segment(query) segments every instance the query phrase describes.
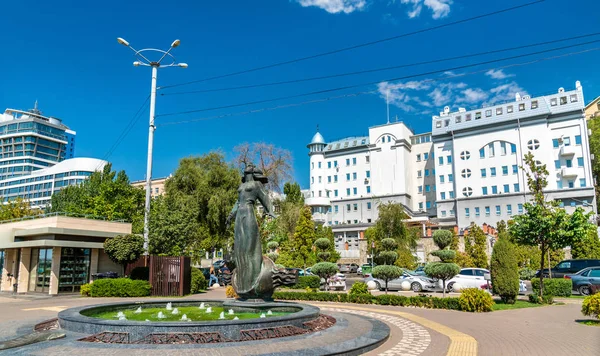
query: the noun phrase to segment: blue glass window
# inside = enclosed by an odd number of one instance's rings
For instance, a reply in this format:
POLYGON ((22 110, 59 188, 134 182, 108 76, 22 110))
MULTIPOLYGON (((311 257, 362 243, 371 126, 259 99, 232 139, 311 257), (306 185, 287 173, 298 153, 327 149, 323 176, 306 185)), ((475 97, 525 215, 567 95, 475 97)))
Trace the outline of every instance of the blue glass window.
POLYGON ((475 216, 478 217, 480 216, 480 208, 478 207, 473 208, 475 209, 475 216))
POLYGON ((562 189, 563 187, 563 185, 562 180, 558 180, 557 183, 557 187, 558 189, 562 189))
POLYGON ((507 175, 508 173, 508 166, 502 166, 502 173, 503 175, 507 175))
POLYGON ((367 209, 370 210, 372 205, 371 206, 371 202, 367 202, 367 209))
POLYGON ((482 178, 486 177, 486 169, 484 168, 482 169, 481 170, 481 176, 482 178))
POLYGON ((497 168, 494 167, 490 168, 490 175, 491 177, 495 177, 496 175, 496 169, 497 168))
POLYGON ((505 184, 504 186, 503 184, 504 193, 509 193, 509 184, 505 184))
POLYGON ((431 203, 432 202, 428 201, 426 203, 426 208, 429 209, 431 208, 431 203))
POLYGON ((576 135, 575 137, 575 141, 576 145, 581 145, 582 139, 581 141, 581 137, 580 135, 576 135))
POLYGON ((517 174, 518 172, 518 167, 517 165, 513 165, 512 168, 512 170, 513 174, 517 174))
POLYGON ((353 194, 356 195, 357 195, 357 188, 355 188, 357 187, 353 188, 353 194))
POLYGON ((577 159, 578 165, 579 167, 583 167, 584 166, 584 162, 583 157, 578 157, 577 159))
POLYGON ((441 192, 440 194, 441 200, 445 200, 446 199, 446 195, 445 192, 441 192))
POLYGON ((370 171, 368 171, 370 170, 366 171, 366 177, 369 178, 370 178, 370 171))
POLYGON ((429 173, 429 169, 425 169, 425 171, 424 172, 426 177, 428 177, 430 172, 429 173))
POLYGON ((450 164, 452 163, 452 156, 447 156, 447 163, 450 164))
POLYGON ((497 194, 498 190, 497 191, 497 186, 492 186, 492 194, 497 194))
POLYGON ((512 186, 514 186, 514 192, 520 192, 520 187, 519 183, 516 183, 512 186))
POLYGON ((554 148, 558 148, 559 146, 559 139, 552 139, 553 146, 554 148))
POLYGON ((452 174, 448 174, 448 180, 449 182, 453 182, 453 175, 452 174))
POLYGON ((511 154, 516 154, 517 151, 516 146, 515 144, 511 144, 511 154))
POLYGON ((440 183, 445 183, 445 179, 444 175, 440 175, 442 176, 439 176, 440 180, 440 183))
POLYGON ((439 165, 443 165, 443 157, 438 157, 438 161, 439 165))
POLYGON ((487 187, 482 187, 482 195, 488 195, 488 191, 487 187))
POLYGON ((560 160, 555 160, 554 163, 555 163, 555 167, 556 169, 560 169, 561 167, 560 160))
POLYGON ((368 186, 366 188, 367 193, 371 193, 371 188, 372 187, 368 186))
POLYGON ((584 178, 580 178, 580 187, 585 187, 586 185, 586 179, 584 178))
POLYGON ((418 192, 421 193, 423 192, 423 186, 419 185, 421 186, 418 186, 418 192))
POLYGON ((523 213, 523 204, 518 204, 518 213, 521 214, 523 213))
POLYGON ((485 158, 485 152, 484 148, 482 148, 479 150, 480 156, 480 158, 485 158))
POLYGON ((425 187, 425 191, 428 192, 430 192, 431 188, 430 190, 430 185, 426 185, 425 187))

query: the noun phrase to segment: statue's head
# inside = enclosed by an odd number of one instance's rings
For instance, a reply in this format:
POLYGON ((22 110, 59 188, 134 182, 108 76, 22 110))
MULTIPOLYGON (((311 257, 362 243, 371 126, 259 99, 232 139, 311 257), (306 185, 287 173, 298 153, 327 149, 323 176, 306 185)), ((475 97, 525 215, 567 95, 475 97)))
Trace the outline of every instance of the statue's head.
POLYGON ((268 183, 268 178, 263 174, 262 170, 261 170, 256 167, 251 163, 249 164, 248 164, 244 170, 244 174, 242 178, 242 182, 251 181, 251 180, 258 181, 264 184, 268 183))

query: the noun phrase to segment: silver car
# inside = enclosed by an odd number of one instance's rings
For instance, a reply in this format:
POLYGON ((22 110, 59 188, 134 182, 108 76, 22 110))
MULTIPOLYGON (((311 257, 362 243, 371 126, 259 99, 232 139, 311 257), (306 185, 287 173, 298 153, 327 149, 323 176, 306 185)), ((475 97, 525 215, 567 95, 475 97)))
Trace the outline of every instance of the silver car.
MULTIPOLYGON (((401 284, 405 281, 409 281, 411 290, 415 292, 420 292, 424 290, 436 290, 436 284, 434 280, 425 276, 419 276, 414 274, 407 270, 403 269, 403 275, 399 278, 392 280, 388 281, 388 290, 401 290, 401 284)), ((365 274, 364 282, 367 283, 370 281, 374 281, 376 285, 379 290, 385 290, 385 281, 380 279, 375 278, 370 274, 365 274)))

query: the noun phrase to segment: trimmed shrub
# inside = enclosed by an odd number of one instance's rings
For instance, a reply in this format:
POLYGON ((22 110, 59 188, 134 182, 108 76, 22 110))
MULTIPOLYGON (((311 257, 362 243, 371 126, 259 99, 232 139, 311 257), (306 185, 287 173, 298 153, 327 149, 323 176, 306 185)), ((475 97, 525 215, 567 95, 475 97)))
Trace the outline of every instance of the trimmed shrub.
POLYGON ((398 245, 398 244, 395 239, 391 238, 383 238, 380 243, 383 250, 388 251, 392 251, 397 249, 398 245))
POLYGON ((314 245, 318 248, 322 250, 327 250, 329 247, 331 243, 329 239, 327 238, 318 238, 314 243, 314 245))
POLYGON ((538 294, 534 293, 530 294, 529 293, 528 298, 530 303, 540 304, 540 298, 538 294))
POLYGON ((151 287, 150 282, 139 280, 132 280, 128 278, 107 279, 100 279, 95 281, 91 284, 90 293, 90 297, 142 297, 150 295, 151 287))
MULTIPOLYGON (((332 276, 336 274, 338 270, 338 268, 336 264, 331 262, 320 262, 316 264, 311 268, 311 272, 321 278, 325 279, 326 281, 332 276)), ((328 288, 328 284, 326 282, 326 289, 328 288)))
POLYGON ((191 280, 190 293, 192 294, 196 294, 206 290, 208 287, 208 282, 205 277, 203 273, 200 269, 192 267, 191 272, 191 280))
POLYGON ((457 264, 453 263, 437 262, 432 262, 425 265, 424 271, 428 277, 437 279, 442 280, 443 284, 443 290, 444 296, 446 289, 446 281, 454 277, 460 272, 460 268, 457 264))
POLYGON ((88 297, 90 296, 91 288, 91 284, 87 283, 89 284, 85 284, 80 287, 80 294, 83 296, 88 297))
POLYGON ((499 239, 494 246, 491 259, 491 276, 493 293, 499 295, 502 301, 507 304, 514 304, 519 291, 519 280, 517 260, 514 247, 508 239, 499 239))
POLYGON ((275 241, 271 241, 267 243, 267 248, 272 251, 276 250, 279 246, 279 243, 275 241))
POLYGON ((357 282, 352 285, 352 286, 349 292, 350 295, 357 295, 370 294, 366 283, 362 282, 357 282))
POLYGON ((276 292, 273 297, 279 300, 298 300, 311 301, 334 302, 345 302, 361 304, 371 304, 401 306, 410 306, 437 309, 462 310, 458 298, 443 298, 416 296, 412 297, 393 295, 385 295, 373 296, 369 294, 355 294, 353 295, 341 293, 332 293, 322 292, 314 293, 292 292, 276 292))
POLYGON ((589 316, 600 320, 600 293, 596 293, 585 298, 583 302, 581 311, 583 315, 589 316))
MULTIPOLYGON (((568 279, 554 278, 544 278, 544 293, 556 297, 569 297, 572 292, 572 280, 568 279)), ((539 278, 532 278, 531 281, 532 285, 532 289, 534 293, 539 294, 540 281, 539 278)))
POLYGON ((149 267, 137 267, 132 270, 130 275, 129 278, 133 280, 140 280, 149 281, 149 267))
POLYGON ((302 276, 298 278, 298 283, 293 287, 296 289, 305 289, 307 288, 316 289, 320 288, 320 278, 321 277, 312 275, 310 276, 302 276))
POLYGON ((458 298, 461 310, 469 312, 487 312, 491 311, 494 303, 492 298, 490 294, 485 291, 481 289, 475 288, 468 288, 463 290, 459 298, 458 298))
POLYGON ((382 265, 384 266, 377 266, 373 268, 372 273, 372 277, 383 280, 385 283, 385 289, 386 295, 388 290, 388 282, 395 279, 400 277, 403 273, 402 269, 396 266, 382 265))
POLYGON ((434 243, 438 246, 440 250, 443 250, 451 244, 453 239, 453 235, 451 231, 447 230, 438 230, 434 231, 432 238, 433 236, 434 243))
POLYGON ((530 280, 535 277, 536 271, 528 268, 524 268, 519 270, 519 279, 524 280, 530 280))
POLYGON ((447 261, 454 260, 456 257, 456 252, 453 250, 438 250, 430 253, 432 255, 438 257, 442 261, 447 261))
POLYGON ((271 261, 276 262, 279 257, 279 254, 276 252, 269 252, 267 255, 267 256, 271 261))
POLYGON ((225 291, 227 299, 228 298, 238 298, 238 296, 233 287, 234 286, 228 285, 225 291))

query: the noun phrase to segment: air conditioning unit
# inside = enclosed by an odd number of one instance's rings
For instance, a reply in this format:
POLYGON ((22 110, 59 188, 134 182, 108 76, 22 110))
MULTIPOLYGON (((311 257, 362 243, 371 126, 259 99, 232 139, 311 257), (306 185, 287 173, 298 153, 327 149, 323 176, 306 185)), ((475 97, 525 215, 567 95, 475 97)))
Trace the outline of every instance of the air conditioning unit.
POLYGON ((590 154, 591 161, 592 160, 596 159, 595 158, 594 154, 590 154))

